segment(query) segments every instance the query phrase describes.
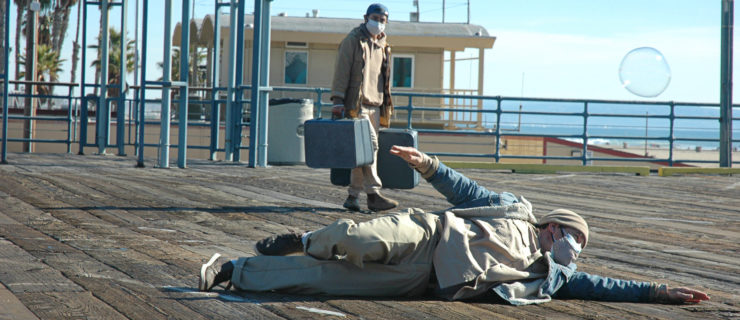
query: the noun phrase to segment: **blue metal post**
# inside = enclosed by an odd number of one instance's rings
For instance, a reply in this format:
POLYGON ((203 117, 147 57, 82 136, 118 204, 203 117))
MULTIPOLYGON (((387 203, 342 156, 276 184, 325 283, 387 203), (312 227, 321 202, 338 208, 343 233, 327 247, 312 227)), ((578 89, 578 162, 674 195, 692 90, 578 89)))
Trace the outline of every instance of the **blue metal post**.
MULTIPOLYGON (((233 160, 234 149, 234 145, 232 141, 235 124, 234 118, 235 88, 236 57, 235 50, 236 52, 237 8, 236 0, 231 0, 230 5, 230 22, 229 35, 228 68, 227 93, 225 114, 225 155, 224 160, 229 161, 233 160)), ((239 66, 242 66, 242 62, 239 62, 239 66)))
POLYGON ((83 23, 82 30, 82 48, 81 64, 82 68, 80 86, 81 110, 79 146, 78 155, 84 155, 84 148, 87 143, 88 112, 87 101, 85 94, 86 92, 86 72, 84 71, 86 67, 87 31, 87 1, 83 1, 78 5, 82 5, 82 12, 83 16, 82 19, 83 23))
POLYGON ((73 120, 72 116, 75 110, 73 109, 72 104, 73 86, 68 86, 68 96, 67 101, 68 105, 67 122, 67 137, 66 141, 67 147, 67 153, 71 153, 72 132, 73 120))
MULTIPOLYGON (((243 79, 244 41, 244 28, 245 0, 239 0, 238 5, 237 17, 236 50, 236 58, 235 81, 236 95, 234 107, 234 111, 232 115, 233 125, 232 132, 233 160, 236 162, 240 161, 241 149, 241 135, 242 131, 243 107, 242 103, 243 91, 242 87, 243 79)), ((254 114, 249 122, 254 123, 254 114)), ((250 149, 252 145, 252 138, 250 135, 250 149)))
POLYGON ((413 101, 413 97, 411 96, 408 97, 407 114, 407 129, 412 129, 412 121, 413 101))
POLYGON ((108 65, 109 61, 108 57, 109 39, 109 25, 108 21, 109 15, 109 0, 101 0, 101 23, 100 27, 102 36, 99 42, 99 49, 101 53, 100 58, 100 96, 96 111, 97 127, 97 145, 99 154, 104 154, 109 141, 110 123, 110 117, 107 98, 108 78, 108 65))
POLYGON ((117 114, 116 138, 119 156, 125 156, 125 109, 126 111, 125 102, 126 98, 124 90, 126 81, 127 67, 126 53, 127 43, 126 39, 128 0, 122 0, 120 4, 121 6, 121 36, 120 51, 119 82, 118 87, 119 95, 116 108, 117 114))
POLYGON ((670 125, 669 132, 669 166, 673 166, 674 160, 673 162, 674 141, 675 137, 674 133, 675 117, 675 105, 674 101, 670 101, 670 109, 669 120, 670 122, 669 127, 670 125))
POLYGON ((137 167, 144 168, 145 121, 146 99, 146 77, 147 55, 148 7, 148 0, 143 0, 142 21, 142 50, 141 65, 140 82, 141 86, 139 92, 139 101, 140 105, 139 120, 138 149, 138 154, 137 167))
POLYGON ((584 102, 583 122, 582 151, 582 165, 586 166, 588 162, 587 156, 588 148, 588 133, 587 129, 588 125, 588 119, 589 115, 588 108, 588 102, 584 102))
MULTIPOLYGON (((190 0, 182 0, 181 42, 180 73, 180 81, 184 83, 179 89, 179 114, 178 165, 179 168, 185 168, 187 163, 187 137, 188 115, 188 100, 189 86, 188 82, 189 58, 189 52, 190 0)), ((170 32, 170 29, 165 32, 170 32)))
POLYGON ((268 145, 268 134, 269 114, 268 110, 269 94, 270 34, 271 25, 270 10, 270 0, 257 0, 263 2, 262 7, 261 20, 260 24, 261 30, 261 54, 260 65, 261 63, 260 83, 257 89, 260 97, 259 102, 259 124, 258 128, 259 132, 258 139, 259 146, 257 166, 266 168, 267 164, 268 153, 267 149, 268 145))
POLYGON ((732 106, 733 44, 734 12, 734 0, 722 0, 721 39, 721 82, 720 105, 720 134, 719 163, 720 167, 732 167, 732 106))
POLYGON ((259 123, 259 103, 260 97, 259 93, 262 68, 261 58, 263 59, 261 48, 263 44, 262 39, 263 19, 262 15, 264 0, 255 0, 255 10, 254 19, 252 71, 250 113, 250 133, 249 156, 249 166, 254 168, 257 164, 257 158, 258 130, 261 123, 259 123))
POLYGON ((211 65, 212 70, 211 87, 211 126, 210 155, 209 160, 216 160, 219 141, 220 125, 220 105, 216 101, 218 98, 218 93, 217 89, 220 76, 220 33, 221 35, 219 22, 221 14, 221 10, 222 6, 227 5, 220 2, 220 0, 215 0, 215 9, 214 34, 211 65))
MULTIPOLYGON (((501 106, 501 98, 499 97, 497 98, 496 121, 496 126, 495 135, 496 143, 494 157, 496 163, 500 162, 500 148, 501 140, 500 136, 501 130, 501 117, 502 113, 501 106)), ((454 56, 454 51, 452 53, 454 56)))
POLYGON ((2 114, 2 140, 0 163, 7 164, 7 143, 8 121, 8 101, 9 79, 8 75, 9 61, 9 50, 10 42, 9 40, 10 0, 6 0, 4 30, 4 46, 3 72, 2 76, 3 84, 2 105, 3 109, 2 114))
MULTIPOLYGON (((171 115, 170 117, 171 101, 171 90, 169 85, 164 85, 162 89, 160 120, 160 135, 159 158, 159 168, 168 168, 169 164, 171 115)), ((172 0, 165 0, 164 25, 164 39, 163 62, 163 72, 162 78, 164 83, 171 82, 171 70, 172 66, 171 59, 172 46, 171 35, 171 20, 172 0)), ((187 57, 187 51, 183 52, 181 47, 180 58, 187 57)))

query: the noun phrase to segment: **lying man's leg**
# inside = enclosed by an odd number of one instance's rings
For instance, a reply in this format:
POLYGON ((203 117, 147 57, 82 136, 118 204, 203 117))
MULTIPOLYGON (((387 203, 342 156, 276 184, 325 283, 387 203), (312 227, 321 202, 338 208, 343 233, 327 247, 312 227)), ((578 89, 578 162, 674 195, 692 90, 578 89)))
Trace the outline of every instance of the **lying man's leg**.
POLYGON ((437 233, 439 221, 436 215, 424 213, 399 213, 385 216, 357 224, 349 219, 341 219, 328 226, 313 232, 308 236, 305 253, 318 259, 329 260, 339 256, 361 268, 364 262, 373 262, 383 264, 402 264, 410 261, 425 260, 427 256, 431 257, 438 241, 439 237, 437 233))
POLYGON ((286 293, 347 295, 362 296, 409 296, 420 295, 427 289, 432 268, 431 255, 427 261, 418 261, 396 265, 386 265, 374 263, 366 263, 362 269, 344 260, 321 260, 306 256, 257 256, 246 258, 240 258, 236 263, 231 282, 238 289, 250 291, 274 291, 286 293))

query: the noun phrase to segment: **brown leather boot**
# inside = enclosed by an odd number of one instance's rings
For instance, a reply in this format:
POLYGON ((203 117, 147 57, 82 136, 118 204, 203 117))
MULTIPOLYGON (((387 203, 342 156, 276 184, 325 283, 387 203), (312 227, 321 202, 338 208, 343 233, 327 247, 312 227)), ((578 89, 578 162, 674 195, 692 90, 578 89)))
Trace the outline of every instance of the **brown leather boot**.
POLYGON ((398 202, 394 200, 387 198, 383 196, 379 193, 370 193, 372 194, 367 194, 368 198, 367 205, 368 203, 368 208, 372 211, 380 211, 389 210, 398 207, 398 202))

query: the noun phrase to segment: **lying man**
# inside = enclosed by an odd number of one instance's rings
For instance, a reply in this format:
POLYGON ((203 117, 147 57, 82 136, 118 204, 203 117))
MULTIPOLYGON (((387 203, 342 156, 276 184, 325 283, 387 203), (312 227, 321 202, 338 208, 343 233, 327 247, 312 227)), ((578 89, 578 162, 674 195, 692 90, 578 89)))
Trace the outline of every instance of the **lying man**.
POLYGON ((367 296, 413 296, 422 294, 431 288, 439 296, 452 300, 472 298, 491 291, 512 304, 518 305, 547 302, 554 298, 633 302, 696 303, 710 298, 705 293, 688 288, 672 288, 662 284, 614 279, 576 271, 575 262, 582 248, 587 247, 589 236, 588 224, 580 215, 565 209, 557 209, 536 220, 530 203, 524 198, 505 192, 498 194, 480 186, 475 182, 414 148, 394 146, 390 152, 405 159, 454 206, 440 214, 426 213, 418 209, 410 209, 405 213, 392 214, 357 224, 350 219, 341 219, 330 225, 312 232, 274 236, 257 242, 257 250, 263 255, 226 261, 217 253, 201 269, 199 289, 205 291, 228 281, 239 289, 251 291, 273 291, 289 293, 367 296), (284 255, 302 252, 306 255, 284 255))

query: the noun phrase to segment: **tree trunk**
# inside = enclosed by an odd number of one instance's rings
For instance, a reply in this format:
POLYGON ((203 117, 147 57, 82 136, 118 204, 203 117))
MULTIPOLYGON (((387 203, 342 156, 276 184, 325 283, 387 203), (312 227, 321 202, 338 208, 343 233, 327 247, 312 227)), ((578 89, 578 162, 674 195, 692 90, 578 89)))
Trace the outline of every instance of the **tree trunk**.
MULTIPOLYGON (((16 20, 15 41, 14 45, 15 51, 15 80, 20 80, 19 73, 20 75, 20 58, 21 54, 20 49, 21 26, 23 22, 24 16, 24 9, 27 5, 25 0, 16 0, 17 10, 16 20)), ((18 90, 18 85, 16 82, 15 86, 15 90, 18 90)))
POLYGON ((55 8, 53 10, 51 17, 51 44, 52 50, 56 52, 60 52, 63 36, 61 32, 62 16, 64 11, 62 1, 57 1, 55 8))
MULTIPOLYGON (((64 40, 66 37, 67 32, 69 24, 70 12, 71 11, 69 5, 65 5, 64 10, 63 8, 62 20, 60 29, 61 37, 59 41, 59 50, 61 50, 62 49, 64 40)), ((67 3, 70 1, 66 1, 67 3)))
MULTIPOLYGON (((80 20, 80 16, 81 6, 84 5, 83 2, 78 2, 77 20, 76 31, 75 39, 73 43, 73 49, 72 60, 71 75, 70 82, 76 83, 76 76, 78 64, 79 56, 79 51, 80 47, 79 42, 80 20)), ((81 87, 80 95, 83 96, 84 94, 84 88, 81 87)))

